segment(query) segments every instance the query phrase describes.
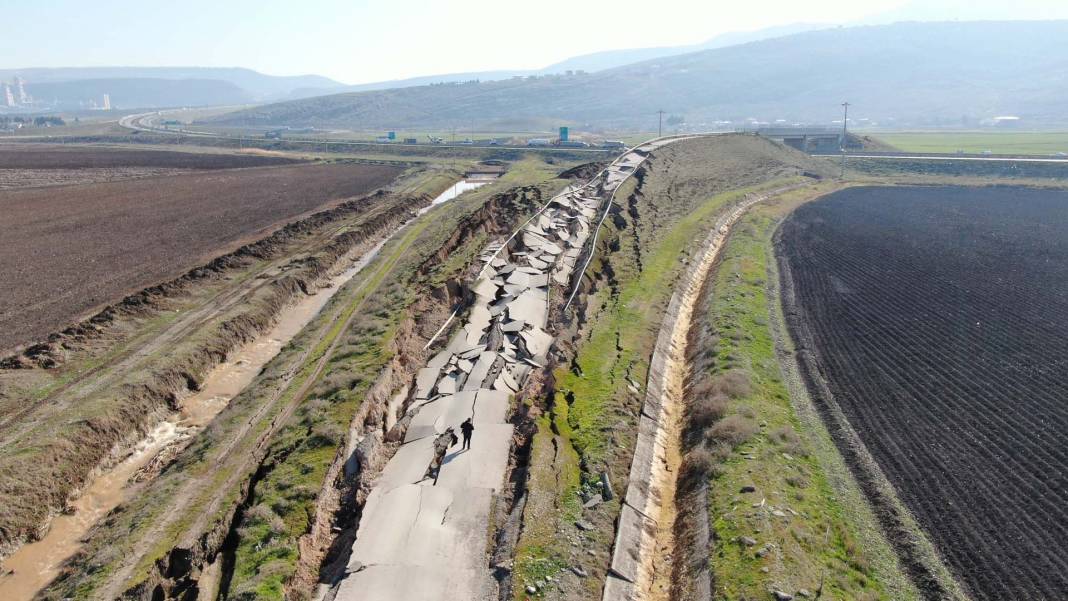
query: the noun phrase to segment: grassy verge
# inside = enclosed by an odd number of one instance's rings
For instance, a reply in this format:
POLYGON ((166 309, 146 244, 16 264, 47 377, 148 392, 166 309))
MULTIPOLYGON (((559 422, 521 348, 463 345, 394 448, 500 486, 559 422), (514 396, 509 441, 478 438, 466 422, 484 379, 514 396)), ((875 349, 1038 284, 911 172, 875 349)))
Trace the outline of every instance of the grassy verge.
POLYGON ((968 153, 981 153, 987 151, 997 154, 1049 155, 1061 152, 1068 152, 1068 132, 1025 132, 1011 131, 1007 132, 903 132, 876 134, 872 136, 905 152, 950 153, 961 151, 968 153))
MULTIPOLYGON (((685 257, 695 239, 701 238, 724 207, 750 193, 782 185, 781 181, 741 188, 654 210, 661 218, 672 212, 678 217, 673 222, 636 224, 636 229, 607 230, 604 245, 617 251, 598 254, 591 268, 595 273, 612 273, 610 284, 589 300, 587 334, 570 365, 557 368, 553 374, 557 390, 549 420, 543 417, 532 445, 530 496, 524 530, 515 558, 515 598, 524 599, 527 584, 549 585, 546 577, 566 566, 589 566, 590 578, 581 581, 581 594, 591 598, 598 595, 604 573, 592 565, 606 564, 613 534, 610 524, 619 510, 619 496, 603 506, 608 511, 584 512, 580 494, 593 494, 600 472, 609 472, 612 482, 625 482, 636 429, 640 387, 644 385, 660 321, 685 257), (577 519, 590 520, 596 528, 581 534, 591 553, 586 557, 577 556, 573 536, 577 519)), ((636 189, 632 179, 616 194, 616 202, 622 204, 636 189)))
POLYGON ((777 355, 774 325, 778 311, 775 276, 770 238, 780 219, 797 205, 827 190, 798 191, 753 209, 734 229, 705 302, 702 373, 695 374, 693 407, 705 406, 714 417, 688 456, 692 462, 698 455, 710 475, 709 510, 714 542, 710 560, 715 599, 766 598, 769 590, 827 598, 859 600, 916 598, 916 594, 898 568, 895 555, 880 535, 876 523, 849 477, 819 419, 802 419, 793 404, 807 402, 790 396, 805 393, 785 379, 777 355))

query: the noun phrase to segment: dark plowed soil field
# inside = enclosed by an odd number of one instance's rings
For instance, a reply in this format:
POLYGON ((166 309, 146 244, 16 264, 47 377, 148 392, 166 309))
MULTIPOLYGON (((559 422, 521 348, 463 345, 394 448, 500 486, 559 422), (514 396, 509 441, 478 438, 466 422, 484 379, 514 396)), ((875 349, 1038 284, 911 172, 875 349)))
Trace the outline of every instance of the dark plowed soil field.
POLYGON ((248 154, 233 154, 184 152, 84 146, 67 146, 47 144, 23 144, 0 145, 0 169, 68 169, 138 167, 190 169, 223 169, 293 164, 300 161, 290 158, 248 154))
POLYGON ((1068 323, 1068 192, 1005 188, 900 188, 853 188, 799 208, 783 226, 779 249, 789 267, 797 306, 787 309, 802 321, 800 345, 814 350, 815 364, 844 413, 959 580, 977 600, 1062 600, 1068 598, 1068 323))
POLYGON ((399 168, 376 165, 336 164, 290 166, 203 172, 126 181, 51 188, 0 191, 0 343, 1 350, 39 340, 104 305, 120 300, 126 294, 174 277, 218 255, 257 238, 296 216, 386 185, 400 173, 399 168))

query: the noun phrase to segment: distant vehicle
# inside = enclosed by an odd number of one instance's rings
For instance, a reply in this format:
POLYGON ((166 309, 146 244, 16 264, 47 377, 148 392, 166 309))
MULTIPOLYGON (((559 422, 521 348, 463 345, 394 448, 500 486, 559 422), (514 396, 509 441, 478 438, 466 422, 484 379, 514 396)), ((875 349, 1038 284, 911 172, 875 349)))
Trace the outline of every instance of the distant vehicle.
POLYGON ((980 153, 983 155, 989 155, 993 154, 991 150, 984 150, 980 153))
POLYGON ((535 138, 527 140, 527 147, 547 147, 552 145, 552 141, 547 138, 535 138))
POLYGON ((416 138, 405 138, 403 142, 405 143, 403 144, 417 144, 418 142, 416 138))
POLYGON ((585 142, 576 140, 561 140, 557 139, 553 144, 558 147, 567 148, 587 148, 591 145, 585 142))
POLYGON ((390 143, 391 139, 389 137, 385 136, 379 136, 375 139, 377 143, 390 143))
POLYGON ((282 139, 282 132, 277 130, 268 131, 263 135, 267 139, 282 139))
POLYGON ((1068 152, 1057 152, 1052 156, 1059 157, 1068 157, 1068 152))
POLYGON ((475 143, 469 138, 464 139, 464 140, 456 142, 457 144, 466 145, 472 145, 475 143))
POLYGON ((602 142, 601 147, 607 149, 617 149, 621 150, 627 147, 623 141, 615 140, 606 140, 602 142))
POLYGON ((497 146, 501 145, 501 141, 494 139, 488 142, 488 145, 493 146, 497 146))
POLYGON ((443 138, 439 137, 436 137, 428 135, 429 143, 434 144, 443 144, 444 142, 443 138))

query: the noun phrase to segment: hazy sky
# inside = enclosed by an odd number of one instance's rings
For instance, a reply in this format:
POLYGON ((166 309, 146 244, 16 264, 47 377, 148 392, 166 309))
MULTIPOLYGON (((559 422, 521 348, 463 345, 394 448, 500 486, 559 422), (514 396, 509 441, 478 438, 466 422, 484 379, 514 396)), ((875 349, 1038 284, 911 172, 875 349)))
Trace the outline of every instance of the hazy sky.
POLYGON ((609 49, 698 43, 719 33, 803 22, 832 23, 876 22, 889 18, 1068 18, 1068 0, 747 0, 739 2, 711 0, 524 0, 302 0, 173 0, 166 2, 147 0, 5 0, 2 12, 6 24, 0 36, 0 68, 75 66, 242 66, 277 75, 318 73, 349 84, 439 73, 482 70, 539 68, 570 56, 609 49))

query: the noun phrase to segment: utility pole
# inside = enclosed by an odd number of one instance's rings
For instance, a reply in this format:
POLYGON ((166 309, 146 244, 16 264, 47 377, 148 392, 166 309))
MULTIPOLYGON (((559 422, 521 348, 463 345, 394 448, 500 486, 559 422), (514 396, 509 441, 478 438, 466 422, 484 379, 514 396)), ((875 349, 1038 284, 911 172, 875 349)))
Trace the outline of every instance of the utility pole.
POLYGON ((660 110, 658 112, 659 119, 658 132, 658 137, 662 137, 662 134, 663 116, 665 112, 666 111, 660 110))
POLYGON ((846 150, 848 131, 848 110, 850 103, 846 101, 842 103, 843 111, 843 124, 841 141, 840 146, 841 157, 840 174, 840 179, 844 178, 844 174, 846 155, 846 150))

